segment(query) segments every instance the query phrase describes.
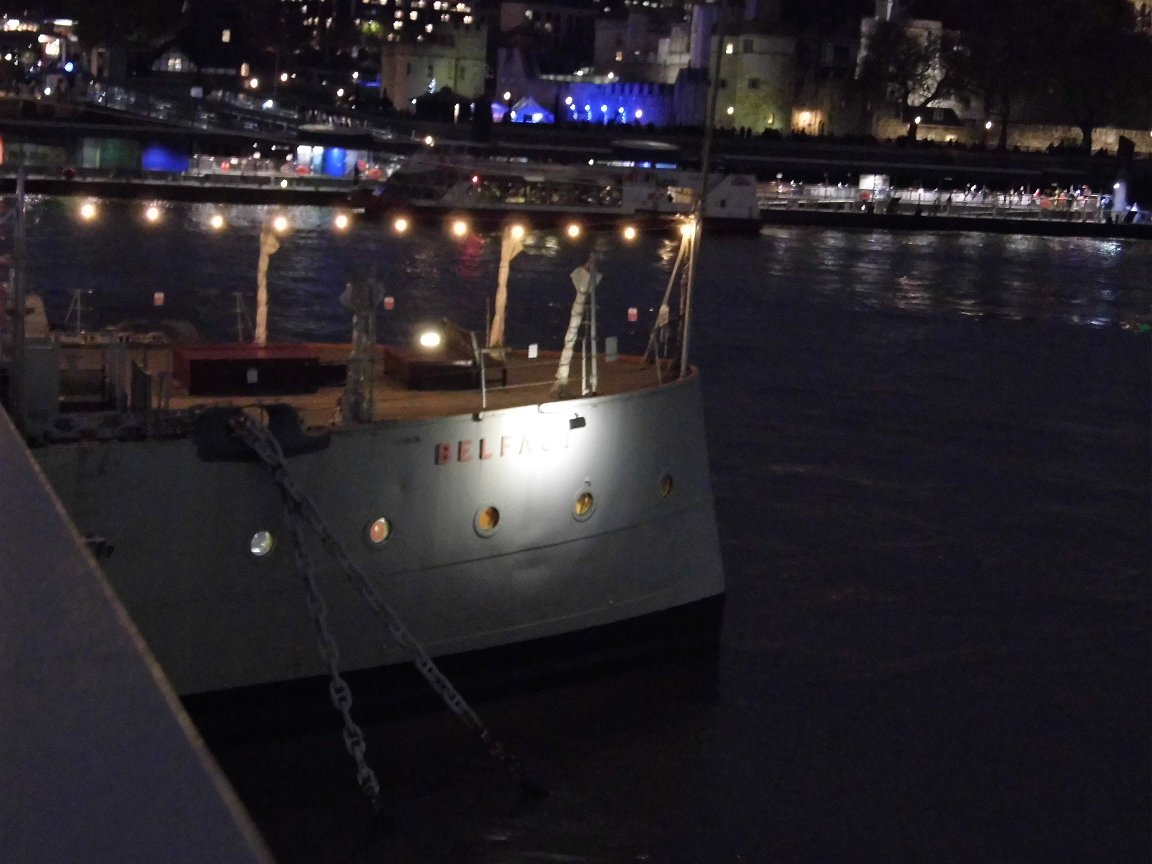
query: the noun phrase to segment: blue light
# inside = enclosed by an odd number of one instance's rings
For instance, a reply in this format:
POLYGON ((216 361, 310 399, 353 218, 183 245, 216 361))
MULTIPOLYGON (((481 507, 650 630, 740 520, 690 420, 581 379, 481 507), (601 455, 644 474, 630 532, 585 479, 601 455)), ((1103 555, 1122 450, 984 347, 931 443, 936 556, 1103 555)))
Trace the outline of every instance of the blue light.
POLYGON ((141 168, 146 171, 156 171, 180 173, 187 171, 190 163, 190 156, 180 149, 172 148, 157 144, 149 144, 140 152, 141 168))
POLYGON ((72 61, 67 61, 63 67, 65 72, 71 73, 74 69, 74 65, 72 61))

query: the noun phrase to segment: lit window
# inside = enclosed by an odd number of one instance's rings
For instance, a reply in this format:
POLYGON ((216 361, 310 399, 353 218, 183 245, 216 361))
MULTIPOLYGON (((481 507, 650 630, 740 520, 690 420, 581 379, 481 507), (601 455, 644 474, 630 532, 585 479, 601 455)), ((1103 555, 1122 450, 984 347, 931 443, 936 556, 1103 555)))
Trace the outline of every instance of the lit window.
POLYGON ((725 54, 730 55, 734 53, 734 43, 726 43, 725 48, 725 54))
POLYGON ((231 39, 231 31, 228 29, 224 29, 221 34, 221 43, 230 43, 231 39))

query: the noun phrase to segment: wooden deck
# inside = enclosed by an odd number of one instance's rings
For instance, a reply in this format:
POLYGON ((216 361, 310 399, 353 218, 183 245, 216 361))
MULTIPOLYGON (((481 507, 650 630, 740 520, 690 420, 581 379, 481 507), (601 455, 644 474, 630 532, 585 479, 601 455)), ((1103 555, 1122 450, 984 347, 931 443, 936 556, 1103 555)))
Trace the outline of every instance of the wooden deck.
MULTIPOLYGON (((556 380, 560 352, 543 352, 531 359, 525 350, 506 349, 501 357, 486 357, 486 393, 477 386, 466 389, 418 389, 408 386, 406 360, 413 359, 402 349, 379 346, 367 375, 372 383, 372 419, 379 421, 429 418, 524 406, 553 401, 552 388, 556 380)), ((307 392, 285 392, 283 388, 262 392, 258 385, 249 392, 238 392, 234 385, 223 392, 189 393, 186 371, 181 370, 179 347, 133 345, 127 349, 128 359, 147 371, 151 379, 150 408, 182 411, 208 405, 235 405, 248 406, 288 402, 296 407, 306 428, 332 427, 342 421, 341 404, 350 344, 309 344, 293 347, 310 351, 316 362, 312 364, 326 383, 307 392)), ((631 356, 620 356, 609 363, 601 352, 597 357, 597 396, 643 390, 676 378, 676 369, 658 370, 656 365, 631 356)), ((65 348, 63 366, 73 374, 95 373, 108 362, 103 351, 91 348, 65 348)), ((581 356, 577 352, 571 359, 567 398, 581 396, 581 356)), ((449 374, 472 376, 471 367, 448 367, 449 374)), ((237 350, 235 345, 219 346, 222 354, 237 350)))

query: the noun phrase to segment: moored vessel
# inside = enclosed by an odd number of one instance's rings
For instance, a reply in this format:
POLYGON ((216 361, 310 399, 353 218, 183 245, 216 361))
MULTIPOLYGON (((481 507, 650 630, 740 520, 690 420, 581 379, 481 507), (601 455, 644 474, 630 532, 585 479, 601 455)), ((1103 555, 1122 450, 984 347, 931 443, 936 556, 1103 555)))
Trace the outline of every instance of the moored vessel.
MULTIPOLYGON (((648 358, 626 358, 595 349, 591 300, 599 275, 584 268, 563 352, 499 345, 442 322, 440 347, 427 354, 419 345, 377 345, 371 325, 380 293, 367 283, 349 290, 353 340, 343 344, 165 344, 128 337, 84 344, 33 337, 24 345, 24 426, 46 475, 178 692, 186 695, 310 678, 328 672, 328 661, 316 648, 318 628, 336 638, 341 670, 366 669, 409 661, 413 654, 365 599, 363 589, 386 601, 413 640, 433 658, 517 645, 700 609, 718 610, 724 582, 709 478, 698 374, 682 354, 681 316, 670 312, 662 324, 673 350, 657 339, 648 358), (305 581, 320 586, 325 614, 319 617, 305 581), (92 391, 75 405, 80 381, 92 391)), ((263 276, 274 236, 262 231, 263 276)), ((670 282, 665 308, 683 308, 670 282)), ((689 290, 687 266, 674 281, 689 290)))
POLYGON ((422 218, 433 220, 464 214, 479 224, 500 225, 511 217, 528 218, 536 225, 555 225, 573 217, 608 228, 627 221, 675 227, 675 219, 699 214, 710 229, 757 233, 761 224, 755 177, 743 174, 705 174, 673 168, 626 165, 575 165, 455 158, 410 157, 368 194, 361 194, 356 200, 368 218, 422 218))

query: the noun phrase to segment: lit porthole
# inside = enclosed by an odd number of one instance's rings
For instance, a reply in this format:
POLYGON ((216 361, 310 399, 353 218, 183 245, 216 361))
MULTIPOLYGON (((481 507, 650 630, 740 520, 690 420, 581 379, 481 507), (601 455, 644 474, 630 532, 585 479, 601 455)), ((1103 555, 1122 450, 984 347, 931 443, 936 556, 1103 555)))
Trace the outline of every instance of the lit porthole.
POLYGON ((275 545, 275 540, 271 532, 265 530, 261 530, 253 534, 249 543, 249 553, 255 557, 264 557, 271 553, 275 545))
POLYGON ((661 497, 667 497, 672 493, 674 486, 673 478, 670 474, 666 474, 661 477, 659 489, 660 488, 661 497))
POLYGON ((371 522, 367 529, 366 535, 368 540, 371 545, 376 546, 382 544, 391 537, 392 527, 390 521, 384 517, 379 517, 371 522))
POLYGON ((500 512, 495 506, 486 506, 478 510, 474 518, 474 529, 479 536, 484 537, 488 537, 495 533, 499 525, 500 519, 500 512))
POLYGON ((576 498, 573 505, 573 516, 578 521, 585 521, 591 516, 595 509, 596 503, 593 495, 587 491, 582 491, 576 498))

